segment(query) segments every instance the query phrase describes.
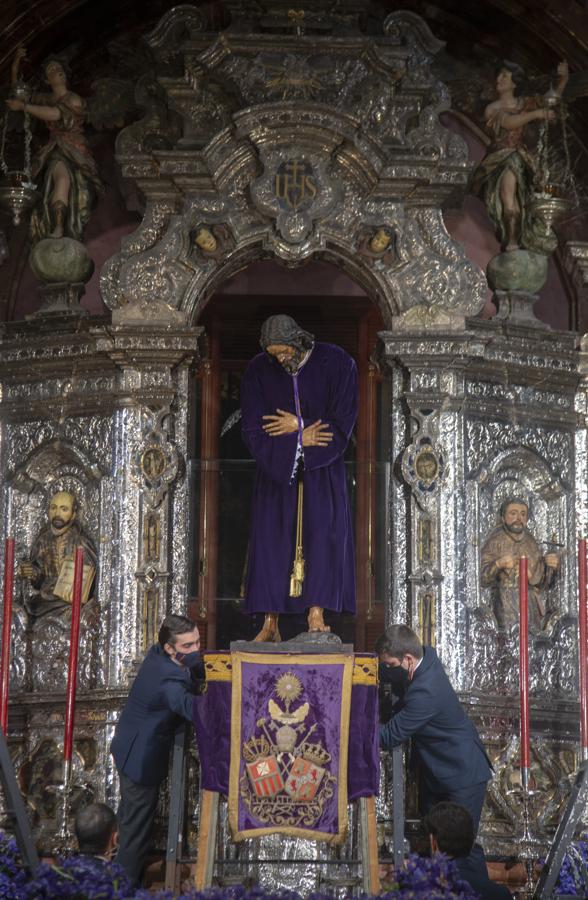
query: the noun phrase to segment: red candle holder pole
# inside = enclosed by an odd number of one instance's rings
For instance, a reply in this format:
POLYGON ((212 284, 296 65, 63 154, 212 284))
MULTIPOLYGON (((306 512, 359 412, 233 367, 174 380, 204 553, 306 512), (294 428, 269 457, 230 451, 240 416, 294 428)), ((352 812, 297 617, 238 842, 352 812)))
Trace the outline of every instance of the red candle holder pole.
POLYGON ((580 717, 581 755, 583 760, 588 759, 588 606, 587 583, 588 579, 587 564, 587 539, 580 539, 578 543, 578 609, 579 631, 579 651, 578 655, 579 671, 580 717))
POLYGON ((520 753, 521 779, 523 790, 527 793, 529 786, 530 754, 530 730, 528 652, 528 562, 526 557, 521 557, 519 561, 519 668, 520 694, 520 753))
POLYGON ((10 665, 10 653, 11 637, 13 590, 14 580, 14 560, 15 544, 14 539, 9 537, 5 543, 3 601, 2 642, 0 660, 0 726, 5 736, 7 732, 9 691, 10 665))
POLYGON ((77 683, 77 677, 82 587, 84 553, 82 548, 78 547, 75 552, 74 575, 72 598, 72 610, 70 644, 68 665, 64 741, 63 757, 66 765, 71 762, 73 747, 73 737, 77 683))

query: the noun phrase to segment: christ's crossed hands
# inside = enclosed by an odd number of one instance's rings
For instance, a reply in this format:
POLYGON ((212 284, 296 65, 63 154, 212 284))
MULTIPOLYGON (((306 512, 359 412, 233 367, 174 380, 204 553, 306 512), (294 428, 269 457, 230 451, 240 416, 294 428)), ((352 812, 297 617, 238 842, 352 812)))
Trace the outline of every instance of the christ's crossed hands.
MULTIPOLYGON (((264 431, 271 437, 298 432, 298 418, 293 414, 278 408, 275 415, 267 415, 262 417, 264 431)), ((330 426, 319 419, 303 429, 302 442, 303 447, 319 446, 323 447, 328 445, 333 440, 333 433, 329 430, 330 426)))

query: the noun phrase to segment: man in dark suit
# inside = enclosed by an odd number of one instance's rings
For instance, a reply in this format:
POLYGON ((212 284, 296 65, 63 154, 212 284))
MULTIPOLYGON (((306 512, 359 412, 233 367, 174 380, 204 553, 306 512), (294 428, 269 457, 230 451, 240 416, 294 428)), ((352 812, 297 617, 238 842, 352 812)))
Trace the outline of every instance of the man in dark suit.
POLYGON ((432 853, 442 852, 453 860, 462 879, 470 884, 472 888, 484 900, 512 900, 512 895, 507 888, 492 881, 488 877, 486 866, 473 858, 471 854, 475 838, 474 823, 467 809, 457 804, 449 802, 441 802, 432 807, 425 818, 425 829, 429 836, 432 853))
POLYGON ((451 801, 465 807, 470 813, 477 833, 488 780, 492 777, 491 764, 476 730, 461 706, 435 650, 430 647, 423 647, 417 635, 407 626, 398 624, 389 627, 376 643, 376 648, 384 675, 388 672, 391 676, 404 682, 400 690, 396 685, 395 694, 403 694, 392 717, 380 730, 380 741, 382 749, 391 750, 410 738, 421 765, 421 813, 426 813, 435 804, 441 801, 451 801))
POLYGON ((119 835, 119 849, 116 860, 127 872, 133 884, 139 883, 148 853, 153 822, 158 800, 160 784, 167 775, 170 753, 176 729, 183 719, 192 722, 193 698, 198 689, 197 677, 203 677, 199 632, 194 623, 185 616, 171 615, 165 618, 159 631, 158 642, 148 652, 138 672, 117 725, 111 747, 120 778, 121 799, 118 811, 119 835))

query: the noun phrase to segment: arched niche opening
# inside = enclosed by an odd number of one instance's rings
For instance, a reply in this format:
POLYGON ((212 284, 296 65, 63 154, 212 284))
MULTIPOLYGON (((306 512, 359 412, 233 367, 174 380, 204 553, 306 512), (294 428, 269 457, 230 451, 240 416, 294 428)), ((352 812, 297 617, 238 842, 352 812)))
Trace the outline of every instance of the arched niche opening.
MULTIPOLYGON (((355 528, 357 617, 339 616, 326 612, 325 617, 335 632, 358 649, 370 649, 385 620, 386 572, 384 549, 387 524, 388 439, 386 430, 389 387, 372 361, 378 332, 386 327, 376 303, 343 270, 329 263, 314 259, 292 270, 272 260, 259 260, 228 279, 208 301, 196 323, 206 328, 205 357, 192 383, 189 473, 191 478, 192 506, 190 593, 192 614, 198 621, 209 649, 227 648, 232 640, 251 639, 260 629, 263 616, 247 616, 240 611, 247 557, 250 513, 255 466, 241 438, 239 417, 241 377, 250 359, 260 351, 259 338, 262 322, 270 315, 286 312, 319 340, 341 346, 357 361, 360 393, 359 415, 346 457, 347 479, 355 528)), ((284 617, 279 627, 285 640, 307 629, 305 609, 301 608, 300 615, 284 617)))

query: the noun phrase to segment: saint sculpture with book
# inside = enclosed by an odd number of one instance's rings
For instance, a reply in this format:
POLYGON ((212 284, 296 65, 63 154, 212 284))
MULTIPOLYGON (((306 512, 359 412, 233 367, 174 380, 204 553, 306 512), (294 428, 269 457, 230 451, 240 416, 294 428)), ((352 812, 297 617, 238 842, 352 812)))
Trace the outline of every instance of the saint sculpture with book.
POLYGON ((40 529, 32 544, 30 558, 21 562, 18 575, 29 580, 33 589, 26 598, 25 607, 31 617, 35 618, 51 613, 60 613, 72 603, 75 549, 82 546, 84 552, 84 568, 82 586, 82 603, 86 602, 91 595, 96 567, 97 555, 95 543, 78 519, 78 504, 75 495, 61 490, 50 498, 48 512, 49 522, 40 529))

